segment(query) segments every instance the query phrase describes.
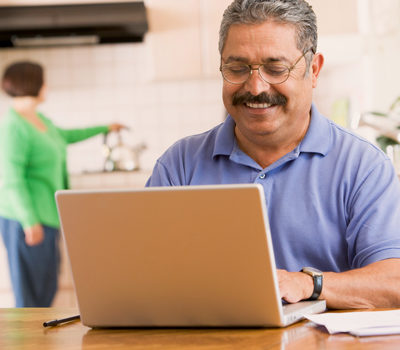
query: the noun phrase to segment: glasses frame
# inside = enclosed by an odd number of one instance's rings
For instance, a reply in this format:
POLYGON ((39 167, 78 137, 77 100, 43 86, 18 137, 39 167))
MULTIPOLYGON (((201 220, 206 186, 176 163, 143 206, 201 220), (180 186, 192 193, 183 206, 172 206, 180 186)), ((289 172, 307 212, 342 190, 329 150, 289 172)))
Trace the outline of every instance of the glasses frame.
POLYGON ((233 82, 229 80, 224 76, 223 72, 223 68, 232 64, 228 63, 228 64, 221 64, 219 69, 224 80, 228 82, 229 83, 237 85, 244 84, 250 78, 253 73, 253 71, 257 70, 258 72, 259 77, 265 82, 271 85, 278 85, 283 83, 287 81, 289 78, 291 72, 305 55, 310 51, 314 54, 315 54, 315 50, 311 47, 303 52, 301 56, 290 66, 286 66, 285 64, 282 64, 282 66, 285 66, 287 70, 287 74, 286 78, 282 81, 278 83, 273 83, 269 82, 264 78, 260 72, 260 67, 264 66, 266 64, 249 64, 241 63, 242 65, 247 66, 248 66, 250 70, 247 79, 242 82, 239 83, 233 82), (258 67, 253 67, 256 66, 258 67))

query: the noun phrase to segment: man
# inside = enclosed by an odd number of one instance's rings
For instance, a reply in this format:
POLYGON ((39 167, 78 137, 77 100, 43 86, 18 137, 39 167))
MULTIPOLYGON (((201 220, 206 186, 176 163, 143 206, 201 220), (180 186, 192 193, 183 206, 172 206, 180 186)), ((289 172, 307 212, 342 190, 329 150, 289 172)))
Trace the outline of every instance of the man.
POLYGON ((207 132, 180 140, 159 159, 147 186, 168 186, 235 183, 261 183, 265 191, 278 272, 279 285, 282 298, 291 303, 306 299, 325 299, 329 308, 400 307, 400 185, 389 159, 377 148, 322 116, 312 103, 312 96, 324 59, 317 49, 316 17, 311 7, 303 0, 236 0, 225 10, 220 31, 221 72, 224 80, 223 100, 229 115, 224 123, 207 132))

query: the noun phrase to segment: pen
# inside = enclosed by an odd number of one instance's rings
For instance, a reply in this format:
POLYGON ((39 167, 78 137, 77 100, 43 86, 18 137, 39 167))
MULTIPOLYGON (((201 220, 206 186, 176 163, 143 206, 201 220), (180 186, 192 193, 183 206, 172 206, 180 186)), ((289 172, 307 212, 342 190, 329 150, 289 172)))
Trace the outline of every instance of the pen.
POLYGON ((63 323, 69 322, 74 320, 78 320, 80 319, 80 315, 74 315, 76 316, 66 317, 68 318, 57 319, 49 321, 43 323, 43 327, 47 327, 56 326, 63 323))

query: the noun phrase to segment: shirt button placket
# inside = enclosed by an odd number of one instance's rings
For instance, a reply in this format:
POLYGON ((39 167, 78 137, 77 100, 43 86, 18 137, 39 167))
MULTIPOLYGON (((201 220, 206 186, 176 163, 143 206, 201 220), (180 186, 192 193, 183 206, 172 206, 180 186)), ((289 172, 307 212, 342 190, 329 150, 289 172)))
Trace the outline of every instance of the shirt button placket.
POLYGON ((265 173, 261 173, 259 176, 259 179, 265 179, 266 175, 265 173))

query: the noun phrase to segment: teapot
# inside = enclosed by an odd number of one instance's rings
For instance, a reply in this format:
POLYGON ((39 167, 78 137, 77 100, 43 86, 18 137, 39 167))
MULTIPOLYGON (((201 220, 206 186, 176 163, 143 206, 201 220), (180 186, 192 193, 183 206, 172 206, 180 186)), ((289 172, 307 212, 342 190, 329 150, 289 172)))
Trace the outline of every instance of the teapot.
POLYGON ((117 134, 117 141, 115 145, 111 146, 108 137, 108 133, 104 134, 103 141, 103 146, 104 162, 103 171, 107 172, 116 171, 129 171, 140 170, 140 164, 139 157, 142 152, 147 148, 145 143, 140 143, 132 147, 124 143, 122 139, 121 130, 117 134))

